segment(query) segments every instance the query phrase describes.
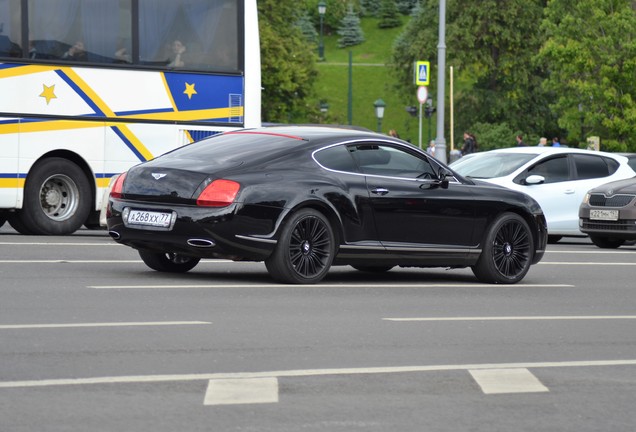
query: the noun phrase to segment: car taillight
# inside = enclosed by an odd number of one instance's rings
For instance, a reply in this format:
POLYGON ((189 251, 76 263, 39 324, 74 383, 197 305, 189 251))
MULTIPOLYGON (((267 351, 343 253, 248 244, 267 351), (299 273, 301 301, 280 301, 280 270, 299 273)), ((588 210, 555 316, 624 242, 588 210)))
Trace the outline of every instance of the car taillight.
POLYGON ((224 207, 230 205, 236 197, 240 188, 240 184, 234 181, 221 179, 219 180, 215 180, 204 189, 197 199, 197 206, 220 207, 224 207))
POLYGON ((121 198, 122 196, 123 184, 127 173, 123 173, 118 176, 113 185, 110 193, 110 197, 115 198, 121 198))

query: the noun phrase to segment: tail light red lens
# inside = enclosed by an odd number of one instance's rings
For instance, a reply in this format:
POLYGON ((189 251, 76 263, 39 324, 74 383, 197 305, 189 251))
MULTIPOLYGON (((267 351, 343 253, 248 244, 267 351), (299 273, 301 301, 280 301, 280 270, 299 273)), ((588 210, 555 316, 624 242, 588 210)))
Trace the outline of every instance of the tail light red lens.
POLYGON ((215 180, 204 189, 197 199, 197 206, 216 207, 224 207, 233 203, 240 189, 240 184, 230 180, 218 179, 220 180, 215 180))
POLYGON ((122 196, 123 185, 126 175, 125 171, 124 173, 120 174, 115 181, 111 189, 110 196, 110 197, 115 198, 121 198, 122 196))

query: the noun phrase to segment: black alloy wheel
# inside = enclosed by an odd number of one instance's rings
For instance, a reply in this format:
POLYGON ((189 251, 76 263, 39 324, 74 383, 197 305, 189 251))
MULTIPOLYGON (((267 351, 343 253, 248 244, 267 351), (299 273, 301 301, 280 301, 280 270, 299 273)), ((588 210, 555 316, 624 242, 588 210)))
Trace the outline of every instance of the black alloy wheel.
POLYGON ((486 236, 481 255, 476 265, 472 267, 473 272, 480 281, 487 283, 516 283, 523 279, 532 264, 534 242, 528 223, 520 216, 513 213, 504 213, 493 222, 486 236))
POLYGON ((278 282, 298 284, 303 283, 307 284, 316 283, 323 279, 329 270, 335 254, 335 239, 333 230, 327 218, 318 211, 308 208, 300 210, 291 216, 283 228, 276 249, 265 262, 267 268, 271 276, 278 282))

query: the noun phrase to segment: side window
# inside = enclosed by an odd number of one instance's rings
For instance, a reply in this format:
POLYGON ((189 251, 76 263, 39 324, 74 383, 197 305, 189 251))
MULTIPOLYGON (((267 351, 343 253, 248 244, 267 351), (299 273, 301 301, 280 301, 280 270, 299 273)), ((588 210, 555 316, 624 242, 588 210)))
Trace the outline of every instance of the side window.
POLYGON ((577 172, 577 179, 588 179, 605 177, 609 175, 609 168, 605 159, 599 156, 589 155, 578 155, 572 155, 574 160, 577 172))
POLYGON ((239 66, 239 35, 238 18, 239 14, 238 3, 234 0, 139 0, 140 27, 139 42, 140 60, 142 64, 204 70, 237 70, 239 66))
POLYGON ((570 179, 569 173, 568 160, 566 156, 561 157, 557 157, 542 161, 528 170, 528 175, 542 175, 545 179, 545 183, 552 183, 566 181, 570 179))
POLYGON ((366 144, 364 145, 355 145, 349 146, 349 150, 362 173, 385 176, 411 178, 409 179, 422 178, 435 178, 435 170, 427 159, 408 152, 399 148, 386 145, 366 144))
POLYGON ((29 57, 33 59, 51 59, 75 62, 94 62, 111 63, 124 61, 131 49, 131 0, 121 0, 117 2, 65 0, 52 1, 48 0, 29 0, 28 7, 29 19, 29 57))
POLYGON ((347 148, 343 145, 337 145, 339 146, 330 147, 319 151, 314 154, 315 160, 321 165, 326 168, 334 170, 354 173, 358 172, 356 165, 347 148))

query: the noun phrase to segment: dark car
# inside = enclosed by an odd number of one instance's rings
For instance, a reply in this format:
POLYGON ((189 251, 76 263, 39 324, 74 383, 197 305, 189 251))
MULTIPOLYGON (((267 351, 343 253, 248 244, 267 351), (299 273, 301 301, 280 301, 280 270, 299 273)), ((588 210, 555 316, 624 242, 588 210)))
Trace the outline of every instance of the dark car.
POLYGON ((592 189, 588 192, 580 206, 579 210, 580 230, 588 235, 593 243, 600 248, 617 248, 626 243, 632 244, 636 239, 636 177, 633 178, 611 182, 592 189))
POLYGON ((479 280, 488 283, 516 283, 543 257, 547 237, 545 218, 539 205, 528 195, 491 184, 465 179, 405 141, 370 132, 343 128, 287 126, 228 132, 194 143, 132 168, 115 182, 109 201, 107 223, 110 235, 118 242, 135 248, 148 266, 158 271, 183 272, 190 270, 203 258, 219 258, 248 261, 264 261, 271 276, 277 281, 285 283, 316 283, 323 279, 332 265, 349 265, 361 271, 386 272, 395 266, 471 268, 479 280))

